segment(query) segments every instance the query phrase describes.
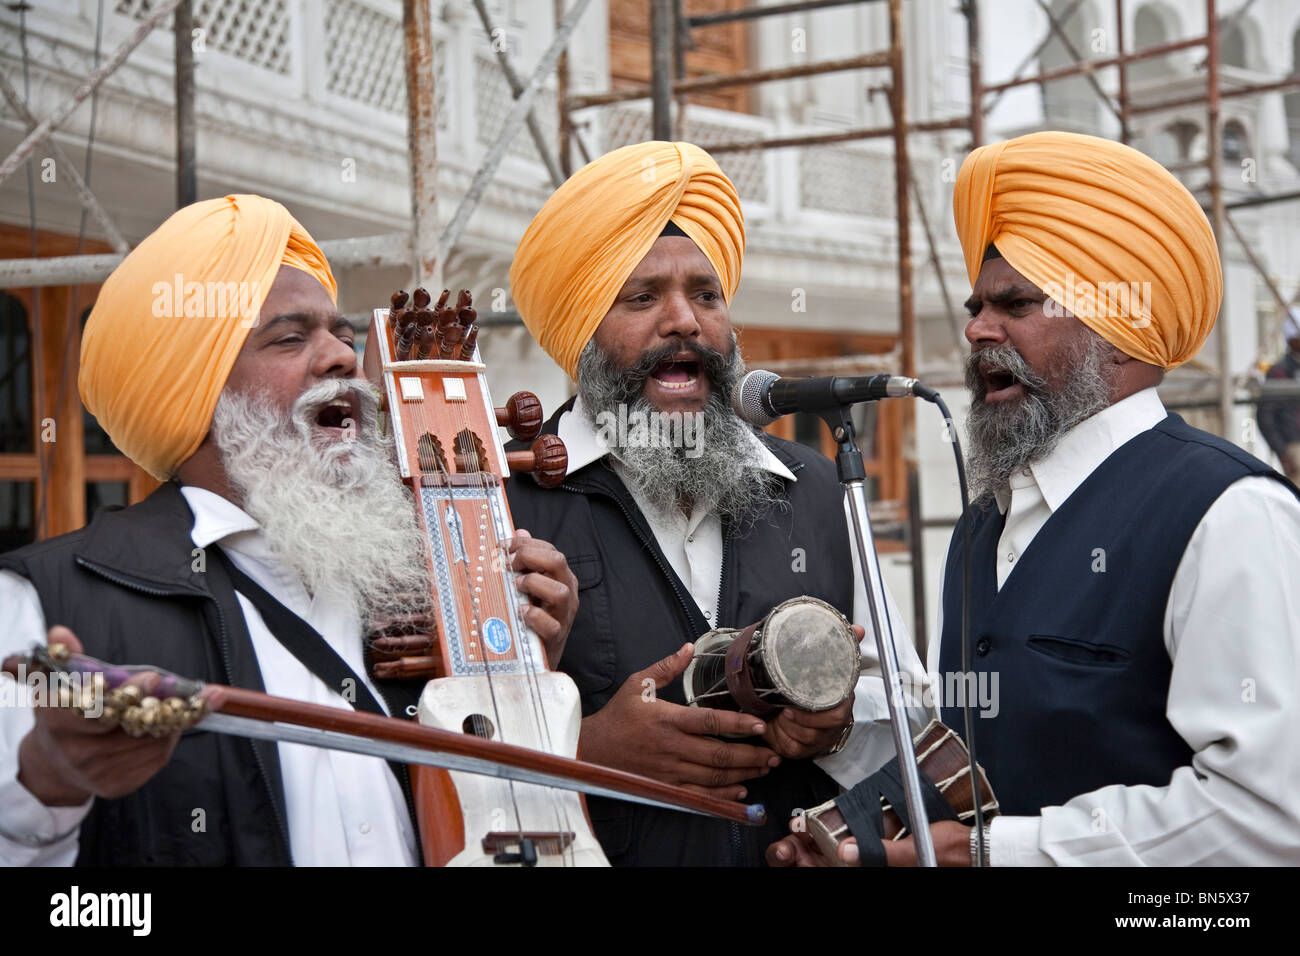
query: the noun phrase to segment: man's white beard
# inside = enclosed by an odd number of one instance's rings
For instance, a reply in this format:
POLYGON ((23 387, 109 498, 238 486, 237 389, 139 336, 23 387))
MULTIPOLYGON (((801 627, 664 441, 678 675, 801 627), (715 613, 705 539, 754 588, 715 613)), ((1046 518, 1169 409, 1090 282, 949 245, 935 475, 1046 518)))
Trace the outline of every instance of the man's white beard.
POLYGON ((402 484, 392 454, 391 441, 378 436, 378 400, 369 386, 358 380, 332 379, 312 387, 298 398, 288 419, 263 395, 252 396, 223 392, 214 413, 212 431, 229 481, 242 497, 242 508, 259 523, 271 552, 299 577, 311 594, 329 594, 355 606, 365 634, 393 616, 428 611, 430 593, 422 539, 409 490, 402 484), (336 440, 314 432, 316 415, 326 403, 351 393, 360 410, 356 436, 336 440))

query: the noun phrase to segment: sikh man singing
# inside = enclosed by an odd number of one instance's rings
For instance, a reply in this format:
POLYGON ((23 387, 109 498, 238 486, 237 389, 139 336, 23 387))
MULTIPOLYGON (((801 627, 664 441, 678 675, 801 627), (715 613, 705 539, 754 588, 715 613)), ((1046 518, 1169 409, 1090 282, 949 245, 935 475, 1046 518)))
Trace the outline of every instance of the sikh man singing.
MULTIPOLYGON (((282 205, 255 195, 201 201, 177 212, 135 249, 105 282, 84 332, 79 383, 83 401, 122 452, 164 483, 148 499, 126 510, 100 513, 82 530, 0 556, 0 604, 6 611, 0 658, 49 639, 113 663, 147 665, 189 677, 342 708, 368 702, 393 714, 394 688, 366 676, 363 639, 381 620, 425 610, 429 584, 412 502, 399 478, 389 441, 379 435, 377 396, 360 376, 351 328, 336 307, 336 281, 315 242, 282 205), (288 618, 315 634, 366 686, 349 697, 320 678, 279 640, 288 618), (238 290, 233 296, 196 296, 183 315, 153 307, 175 279, 185 288, 238 290)), ((402 779, 380 758, 202 732, 139 739, 57 707, 0 710, 0 864, 402 865, 419 862, 420 852, 402 779)), ((510 544, 521 590, 533 600, 524 617, 557 660, 577 602, 571 574, 556 549, 523 533, 510 544)))
MULTIPOLYGON (((998 673, 1001 699, 996 717, 974 720, 978 753, 1003 811, 981 832, 952 820, 931 826, 940 865, 971 865, 980 841, 992 866, 1300 864, 1300 753, 1293 740, 1300 721, 1300 596, 1300 490, 1233 444, 1168 414, 1155 390, 1166 372, 1196 356, 1215 324, 1223 281, 1214 235, 1197 201, 1171 173, 1131 147, 1089 136, 1045 131, 976 149, 959 171, 954 197, 955 220, 973 290, 969 301, 970 472, 974 495, 969 657, 979 678, 998 673)), ((938 668, 941 675, 961 670, 962 542, 959 524, 945 566, 938 668)), ((819 864, 807 840, 795 835, 768 849, 773 863, 819 864)), ((890 866, 915 862, 910 838, 883 847, 890 866)), ((961 711, 945 701, 943 722, 961 729, 961 711)), ((841 860, 857 860, 858 846, 841 845, 841 860)))
MULTIPOLYGON (((575 680, 583 698, 582 758, 731 798, 763 802, 773 823, 761 830, 597 799, 587 801, 596 834, 613 865, 757 865, 793 809, 814 805, 838 791, 832 776, 851 783, 887 760, 891 753, 885 703, 870 641, 861 646, 870 671, 843 705, 817 714, 788 708, 767 721, 730 711, 685 707, 681 676, 693 657, 690 643, 713 627, 746 627, 788 598, 818 596, 860 623, 870 614, 851 553, 842 496, 831 461, 805 447, 760 434, 731 411, 729 396, 744 371, 728 307, 738 287, 746 238, 736 189, 706 151, 687 143, 647 142, 612 151, 575 173, 544 205, 520 242, 511 271, 511 295, 534 338, 577 383, 577 399, 546 423, 568 446, 568 476, 549 491, 523 480, 508 487, 513 515, 565 552, 579 582, 580 606, 560 667, 575 680), (638 422, 641 435, 698 417, 699 429, 672 441, 647 441, 619 422, 638 422)), ((896 625, 902 666, 915 677, 922 670, 903 628, 896 625)))

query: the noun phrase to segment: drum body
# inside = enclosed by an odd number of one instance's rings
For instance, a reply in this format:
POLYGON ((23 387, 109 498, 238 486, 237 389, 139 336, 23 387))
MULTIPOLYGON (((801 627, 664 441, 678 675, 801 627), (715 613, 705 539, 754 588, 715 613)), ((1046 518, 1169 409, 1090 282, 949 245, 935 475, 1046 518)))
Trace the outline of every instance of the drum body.
POLYGON ((762 620, 742 629, 721 628, 707 632, 696 641, 695 655, 682 677, 688 704, 743 712, 763 717, 789 706, 813 712, 833 709, 848 699, 857 683, 861 666, 858 641, 848 620, 834 607, 816 598, 804 596, 780 603, 762 620))

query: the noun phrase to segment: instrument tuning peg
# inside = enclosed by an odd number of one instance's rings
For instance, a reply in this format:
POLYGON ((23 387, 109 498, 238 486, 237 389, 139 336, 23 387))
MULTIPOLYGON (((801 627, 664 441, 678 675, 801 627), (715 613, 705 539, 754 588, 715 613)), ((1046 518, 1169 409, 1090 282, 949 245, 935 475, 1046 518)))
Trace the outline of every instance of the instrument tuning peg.
POLYGON ((512 440, 532 441, 540 432, 543 422, 542 406, 535 394, 527 391, 520 391, 511 396, 504 407, 495 409, 497 425, 505 427, 512 440))
POLYGON ((478 332, 478 326, 471 326, 462 344, 461 348, 460 359, 463 361, 472 361, 475 351, 478 332))
POLYGON ((476 310, 472 308, 472 294, 467 290, 460 290, 457 301, 456 310, 459 324, 467 329, 474 324, 477 316, 476 310))
POLYGON ((562 440, 556 434, 540 434, 532 443, 530 450, 526 451, 508 452, 506 456, 508 465, 512 471, 523 471, 531 473, 537 482, 544 488, 552 488, 558 486, 563 480, 567 471, 567 451, 562 440))

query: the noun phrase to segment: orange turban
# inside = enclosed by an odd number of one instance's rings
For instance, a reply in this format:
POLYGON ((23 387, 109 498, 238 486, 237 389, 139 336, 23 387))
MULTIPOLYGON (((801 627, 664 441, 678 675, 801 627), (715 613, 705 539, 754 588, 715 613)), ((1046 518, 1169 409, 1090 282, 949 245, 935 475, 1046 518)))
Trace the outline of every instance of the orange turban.
POLYGON ((689 143, 645 142, 612 151, 579 170, 548 199, 523 236, 510 269, 511 293, 523 321, 539 344, 572 377, 576 377, 578 358, 626 282, 671 220, 700 248, 715 270, 728 304, 738 286, 745 243, 742 211, 734 186, 706 151, 689 143))
POLYGON ((954 194, 954 215, 971 283, 975 282, 987 247, 992 243, 1014 269, 1109 342, 1133 358, 1170 370, 1198 352, 1215 323, 1222 292, 1222 275, 1215 237, 1199 203, 1171 173, 1142 153, 1114 141, 1073 133, 1041 132, 978 148, 967 157, 959 171, 954 194))
POLYGON ((282 265, 289 265, 316 277, 336 302, 337 290, 329 265, 311 237, 281 204, 255 195, 232 195, 193 204, 174 213, 126 257, 105 282, 83 333, 79 386, 82 400, 120 450, 156 478, 165 480, 198 449, 208 432, 213 411, 231 369, 282 265))

